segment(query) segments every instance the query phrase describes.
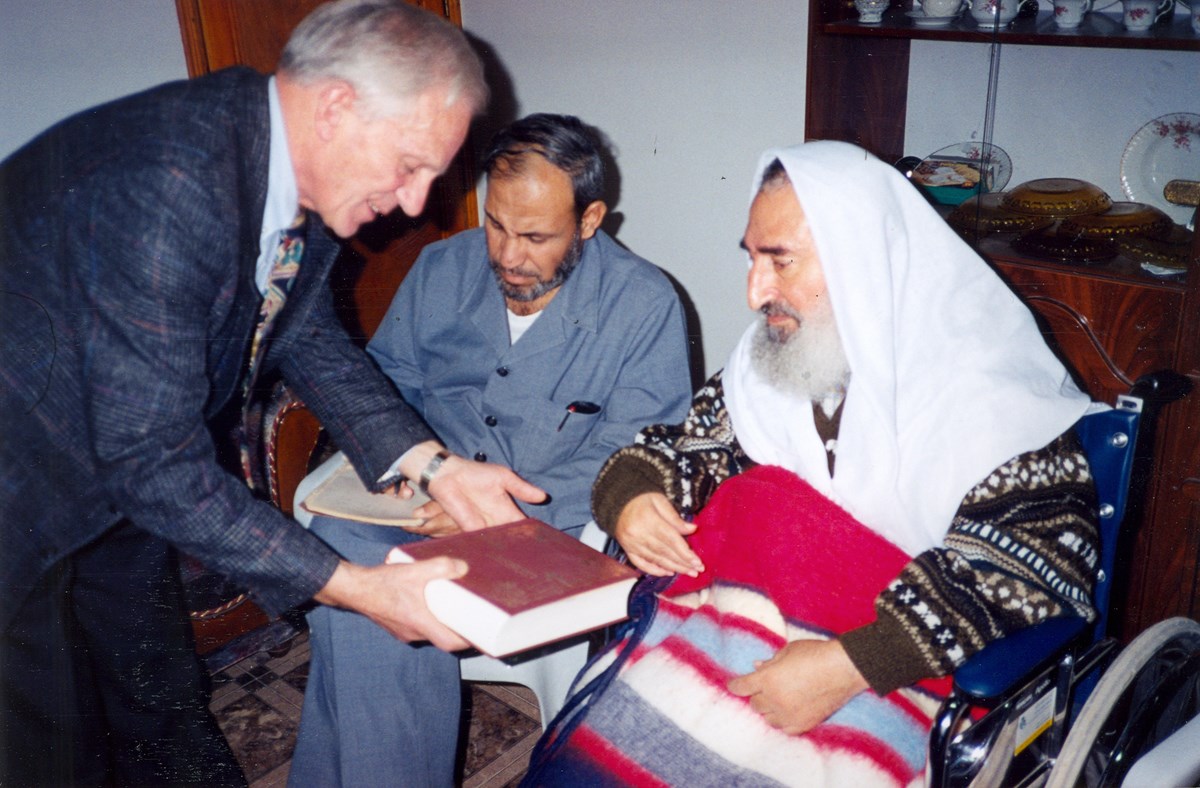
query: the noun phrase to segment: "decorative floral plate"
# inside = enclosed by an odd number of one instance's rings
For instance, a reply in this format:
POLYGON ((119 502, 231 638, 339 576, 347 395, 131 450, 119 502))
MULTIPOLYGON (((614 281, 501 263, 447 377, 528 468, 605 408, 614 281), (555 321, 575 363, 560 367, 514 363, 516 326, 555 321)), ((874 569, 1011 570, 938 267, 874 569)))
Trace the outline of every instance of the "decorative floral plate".
POLYGON ((1120 167, 1122 188, 1129 200, 1151 204, 1163 210, 1178 224, 1188 224, 1195 208, 1171 204, 1164 198, 1163 191, 1167 183, 1175 179, 1200 179, 1200 114, 1186 113, 1174 113, 1155 118, 1144 125, 1132 136, 1123 153, 1120 167))

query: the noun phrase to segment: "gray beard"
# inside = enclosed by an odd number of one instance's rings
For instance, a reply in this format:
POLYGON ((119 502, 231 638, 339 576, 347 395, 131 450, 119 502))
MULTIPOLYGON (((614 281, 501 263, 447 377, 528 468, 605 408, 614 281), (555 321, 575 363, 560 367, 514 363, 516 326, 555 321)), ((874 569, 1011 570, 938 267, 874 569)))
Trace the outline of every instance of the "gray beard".
POLYGON ((489 262, 497 281, 498 286, 505 298, 517 303, 528 303, 536 300, 565 283, 577 265, 582 255, 582 241, 577 227, 570 244, 554 273, 549 279, 539 280, 533 285, 521 287, 514 286, 503 280, 501 267, 489 257, 489 262))
POLYGON ((807 319, 800 319, 798 314, 787 305, 775 303, 764 306, 752 338, 750 361, 752 368, 771 386, 783 392, 803 399, 820 402, 830 397, 842 398, 849 380, 850 370, 840 340, 831 306, 826 297, 807 319), (765 317, 773 311, 784 313, 798 320, 799 326, 787 336, 768 327, 765 317))

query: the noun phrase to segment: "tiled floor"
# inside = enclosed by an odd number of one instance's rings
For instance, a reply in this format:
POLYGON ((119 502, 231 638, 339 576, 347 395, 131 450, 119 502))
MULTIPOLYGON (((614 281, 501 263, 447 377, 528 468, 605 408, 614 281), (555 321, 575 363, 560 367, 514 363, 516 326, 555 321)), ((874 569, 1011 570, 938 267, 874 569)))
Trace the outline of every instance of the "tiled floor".
MULTIPOLYGON (((214 675, 214 692, 211 706, 237 757, 252 788, 272 788, 285 785, 298 726, 308 667, 309 648, 306 635, 298 636, 284 655, 273 657, 265 653, 252 656, 214 675)), ((465 788, 499 788, 516 785, 525 772, 532 748, 541 732, 536 701, 529 689, 514 685, 473 683, 464 689, 464 719, 470 723, 460 761, 463 765, 460 784, 465 788)))

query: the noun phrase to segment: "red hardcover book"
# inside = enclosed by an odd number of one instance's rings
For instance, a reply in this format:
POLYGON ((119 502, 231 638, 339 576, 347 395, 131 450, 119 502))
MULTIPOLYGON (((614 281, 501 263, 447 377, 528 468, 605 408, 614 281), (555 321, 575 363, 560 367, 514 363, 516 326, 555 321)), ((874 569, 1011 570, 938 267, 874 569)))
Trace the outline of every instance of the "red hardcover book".
POLYGON ((636 570, 617 561, 538 520, 526 519, 495 527, 399 546, 389 560, 402 563, 442 556, 465 560, 469 567, 467 575, 455 580, 435 580, 426 585, 425 598, 433 615, 489 656, 502 657, 602 627, 627 618, 629 592, 639 575, 636 570))

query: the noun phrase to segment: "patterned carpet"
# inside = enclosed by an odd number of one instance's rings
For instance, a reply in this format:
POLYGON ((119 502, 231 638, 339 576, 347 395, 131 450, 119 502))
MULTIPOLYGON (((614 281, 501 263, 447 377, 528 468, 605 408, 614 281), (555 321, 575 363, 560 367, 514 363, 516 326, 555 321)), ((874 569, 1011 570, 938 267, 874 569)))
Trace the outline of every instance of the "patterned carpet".
MULTIPOLYGON (((214 674, 212 708, 241 765, 252 788, 273 788, 285 786, 298 725, 308 668, 309 648, 306 634, 300 634, 286 647, 251 656, 214 674)), ((540 733, 538 709, 532 691, 517 685, 473 683, 464 688, 464 720, 469 730, 462 740, 460 783, 464 788, 499 788, 516 785, 526 770, 530 752, 540 733)))

